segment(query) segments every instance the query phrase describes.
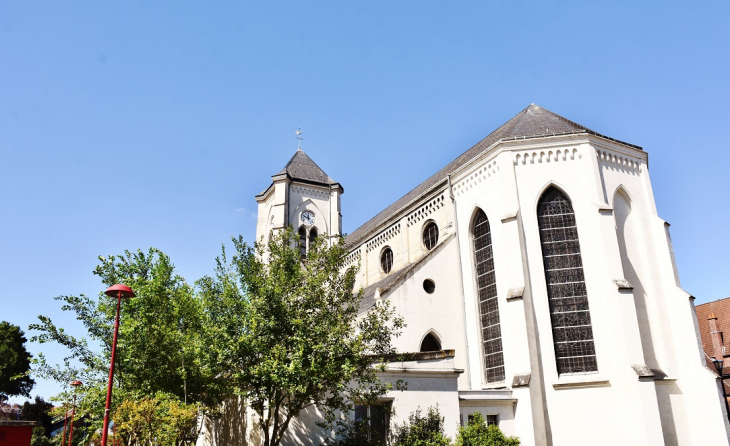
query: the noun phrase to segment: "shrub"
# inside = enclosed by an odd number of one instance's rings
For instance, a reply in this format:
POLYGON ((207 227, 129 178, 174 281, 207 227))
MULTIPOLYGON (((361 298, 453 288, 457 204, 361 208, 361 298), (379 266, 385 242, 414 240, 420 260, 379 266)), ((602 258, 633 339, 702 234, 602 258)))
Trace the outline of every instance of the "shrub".
POLYGON ((505 437, 497 425, 491 425, 487 426, 483 417, 480 413, 475 412, 466 426, 460 427, 458 433, 456 441, 456 446, 519 446, 521 441, 516 437, 505 437))
POLYGON ((444 418, 441 417, 437 407, 429 407, 426 415, 422 417, 420 408, 410 415, 407 422, 398 428, 392 442, 394 446, 445 446, 451 443, 449 438, 444 435, 444 418))

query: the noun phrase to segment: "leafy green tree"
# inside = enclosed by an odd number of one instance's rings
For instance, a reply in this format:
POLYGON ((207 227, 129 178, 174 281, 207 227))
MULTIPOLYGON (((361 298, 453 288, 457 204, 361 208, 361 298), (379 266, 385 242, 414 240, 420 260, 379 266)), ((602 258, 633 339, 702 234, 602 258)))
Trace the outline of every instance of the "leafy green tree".
POLYGON ((23 404, 20 416, 21 420, 37 421, 39 426, 37 426, 42 428, 42 434, 46 436, 50 436, 53 422, 50 412, 54 407, 52 403, 46 401, 39 396, 36 396, 33 402, 27 401, 23 404))
POLYGON ((520 446, 519 438, 515 437, 506 437, 502 432, 497 425, 487 425, 483 417, 479 412, 475 412, 472 416, 467 425, 459 428, 456 443, 457 446, 520 446))
POLYGON ((392 442, 394 446, 445 446, 450 445, 451 441, 444 433, 444 418, 441 417, 437 407, 429 407, 426 416, 422 415, 419 408, 409 416, 408 421, 397 429, 392 442))
MULTIPOLYGON (((136 399, 162 392, 174 396, 183 402, 215 402, 216 372, 206 369, 201 359, 206 350, 202 344, 202 306, 193 289, 177 272, 169 257, 153 247, 147 251, 126 252, 119 256, 99 257, 100 262, 94 271, 105 287, 123 282, 134 290, 136 298, 123 300, 118 344, 115 377, 114 404, 125 399, 136 399)), ((65 392, 57 397, 64 402, 72 399, 68 384, 77 378, 85 383, 78 393, 79 416, 90 413, 99 428, 103 414, 117 300, 101 292, 94 299, 85 295, 60 296, 55 298, 63 303, 62 310, 74 313, 85 329, 86 336, 79 338, 72 336, 46 316, 39 316, 39 323, 30 326, 36 333, 32 340, 42 343, 55 343, 67 348, 69 352, 62 365, 51 365, 39 354, 36 367, 38 375, 56 380, 64 386, 65 392)))
POLYGON ((137 400, 124 400, 117 408, 113 415, 116 424, 115 435, 126 445, 133 445, 154 444, 160 446, 182 446, 195 444, 197 437, 197 424, 198 406, 191 404, 186 404, 167 394, 159 393, 152 397, 143 397, 137 400))
POLYGON ((266 446, 278 446, 291 421, 308 407, 317 407, 325 416, 325 424, 333 425, 337 412, 354 410, 353 401, 373 402, 391 387, 378 379, 374 362, 395 352, 390 340, 399 333, 404 323, 386 303, 358 317, 362 292, 353 292, 357 267, 345 267, 347 251, 341 238, 318 237, 303 262, 298 247, 298 237, 290 229, 274 235, 268 243, 257 243, 252 247, 244 243, 241 237, 234 239, 235 253, 229 264, 224 249, 214 276, 201 279, 199 285, 205 304, 207 345, 211 346, 210 360, 226 366, 225 372, 231 393, 243 396, 258 417, 257 423, 266 446))
POLYGON ((0 401, 6 399, 11 396, 30 396, 30 391, 35 384, 34 380, 30 378, 29 374, 31 366, 31 356, 25 347, 26 339, 22 330, 17 326, 3 320, 0 324, 0 366, 0 401))
POLYGON ((33 427, 33 429, 30 446, 54 446, 54 442, 46 435, 44 427, 40 426, 33 427))

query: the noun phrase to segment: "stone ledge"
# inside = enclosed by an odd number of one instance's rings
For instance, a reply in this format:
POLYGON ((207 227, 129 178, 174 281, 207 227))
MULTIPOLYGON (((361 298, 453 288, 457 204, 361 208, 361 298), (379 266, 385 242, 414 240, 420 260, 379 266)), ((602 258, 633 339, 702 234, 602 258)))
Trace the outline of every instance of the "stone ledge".
POLYGON ((525 387, 529 386, 530 381, 531 377, 531 373, 526 373, 524 374, 515 374, 513 377, 512 386, 513 388, 518 387, 525 387))
POLYGON ((518 300, 523 298, 524 290, 525 286, 521 286, 521 287, 510 288, 507 294, 507 301, 509 301, 518 300))

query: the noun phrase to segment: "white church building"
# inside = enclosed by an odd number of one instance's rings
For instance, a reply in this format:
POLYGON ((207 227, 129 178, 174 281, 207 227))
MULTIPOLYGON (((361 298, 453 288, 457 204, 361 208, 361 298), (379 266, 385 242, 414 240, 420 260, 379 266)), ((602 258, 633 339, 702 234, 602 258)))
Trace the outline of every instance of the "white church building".
MULTIPOLYGON (((374 432, 383 433, 404 421, 412 411, 438 405, 451 439, 475 411, 526 445, 728 445, 728 423, 715 375, 706 368, 691 296, 681 288, 667 223, 657 213, 648 168, 648 155, 640 147, 605 136, 532 104, 346 237, 350 262, 360 262, 358 285, 364 289, 363 312, 381 300, 389 300, 408 325, 396 342, 399 352, 418 352, 411 361, 390 363, 381 379, 407 381, 408 390, 387 393, 381 403, 395 410, 389 418, 380 407, 359 407, 354 417, 369 415, 374 432)), ((257 240, 273 230, 293 226, 306 239, 322 234, 341 235, 340 199, 345 190, 300 149, 257 200, 258 204, 257 240)), ((313 410, 298 419, 284 443, 291 445, 319 445, 327 433, 313 425, 317 414, 313 410)))

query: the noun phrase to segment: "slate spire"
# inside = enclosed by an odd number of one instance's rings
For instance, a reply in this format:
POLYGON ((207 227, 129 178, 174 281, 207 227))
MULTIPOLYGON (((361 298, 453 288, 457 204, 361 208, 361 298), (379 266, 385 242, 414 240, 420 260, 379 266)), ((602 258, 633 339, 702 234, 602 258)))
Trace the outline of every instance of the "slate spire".
POLYGON ((309 183, 325 185, 333 185, 337 183, 324 172, 300 147, 289 161, 281 171, 277 173, 274 177, 285 175, 292 180, 297 180, 309 183))

